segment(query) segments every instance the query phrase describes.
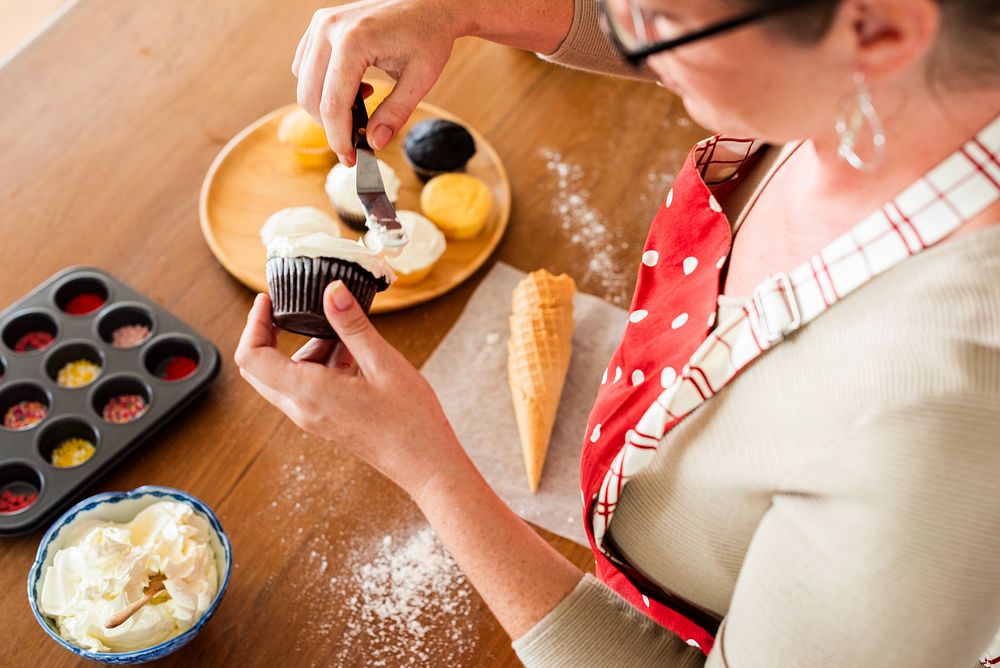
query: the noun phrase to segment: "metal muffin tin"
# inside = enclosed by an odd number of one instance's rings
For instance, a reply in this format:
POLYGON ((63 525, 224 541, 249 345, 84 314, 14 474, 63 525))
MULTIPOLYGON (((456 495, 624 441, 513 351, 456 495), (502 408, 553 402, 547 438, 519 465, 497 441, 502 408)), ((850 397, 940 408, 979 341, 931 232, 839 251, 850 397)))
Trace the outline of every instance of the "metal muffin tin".
POLYGON ((196 398, 218 374, 221 356, 213 344, 175 316, 103 270, 89 267, 74 267, 58 272, 0 314, 0 490, 12 483, 25 483, 37 489, 38 496, 34 503, 14 513, 0 513, 0 536, 12 536, 30 532, 53 518, 93 482, 140 445, 196 398), (109 398, 122 394, 142 394, 147 402, 146 413, 131 422, 119 425, 105 421, 101 411, 109 398), (71 468, 59 468, 50 463, 51 450, 59 443, 71 437, 84 437, 96 446, 94 454, 82 464, 71 468), (37 400, 48 404, 48 415, 39 423, 20 431, 2 427, 2 419, 9 407, 23 400, 37 400), (100 363, 101 374, 88 386, 72 389, 59 386, 55 380, 62 364, 84 358, 100 363), (111 343, 111 334, 117 326, 142 323, 150 328, 149 338, 134 348, 116 348, 111 343), (156 375, 157 367, 176 354, 196 360, 197 368, 184 379, 169 381, 156 375), (82 292, 103 293, 105 303, 89 314, 72 315, 63 310, 67 301, 82 292), (13 349, 19 336, 32 330, 44 330, 54 334, 54 341, 43 350, 20 353, 13 349))

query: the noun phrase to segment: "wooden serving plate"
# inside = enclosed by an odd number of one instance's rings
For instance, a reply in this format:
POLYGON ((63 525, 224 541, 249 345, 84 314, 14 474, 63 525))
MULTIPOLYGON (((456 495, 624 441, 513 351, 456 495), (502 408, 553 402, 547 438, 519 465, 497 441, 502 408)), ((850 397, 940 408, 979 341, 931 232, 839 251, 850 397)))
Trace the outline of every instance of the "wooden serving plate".
MULTIPOLYGON (((271 213, 290 206, 314 206, 338 218, 324 191, 327 169, 309 169, 300 165, 290 150, 278 141, 277 131, 282 117, 296 106, 289 105, 267 114, 238 133, 219 153, 205 177, 200 196, 200 215, 202 232, 214 255, 234 277, 255 291, 266 292, 265 269, 265 250, 259 238, 259 230, 271 213)), ((419 201, 422 184, 405 161, 403 141, 413 124, 431 118, 443 118, 463 124, 475 138, 477 152, 467 166, 467 173, 482 179, 494 194, 494 208, 483 231, 475 239, 448 242, 447 249, 427 278, 413 286, 394 286, 376 295, 371 312, 378 313, 402 309, 437 297, 462 283, 484 263, 498 244, 508 224, 511 207, 511 188, 503 163, 492 145, 468 123, 433 105, 420 103, 409 121, 386 148, 376 155, 394 168, 402 183, 397 209, 420 211, 419 201)), ((390 86, 386 82, 374 81, 375 93, 365 101, 370 113, 389 92, 390 86)), ((357 239, 361 234, 341 224, 342 236, 357 239)))

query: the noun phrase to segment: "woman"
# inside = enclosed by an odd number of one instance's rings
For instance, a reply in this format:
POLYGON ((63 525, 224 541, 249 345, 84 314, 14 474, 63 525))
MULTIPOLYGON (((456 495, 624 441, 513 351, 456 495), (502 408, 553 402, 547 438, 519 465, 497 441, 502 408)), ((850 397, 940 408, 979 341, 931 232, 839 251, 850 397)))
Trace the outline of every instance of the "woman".
POLYGON ((256 300, 235 357, 245 379, 303 428, 346 445, 410 494, 511 636, 527 666, 919 666, 944 668, 977 666, 1000 623, 1000 341, 1000 39, 1000 8, 994 0, 608 0, 602 7, 609 39, 603 40, 592 0, 498 3, 485 0, 373 0, 317 12, 294 57, 300 103, 322 120, 341 160, 352 163, 349 107, 367 65, 379 66, 399 81, 372 117, 367 132, 377 150, 388 142, 436 79, 457 36, 472 35, 545 54, 557 63, 627 74, 624 55, 681 97, 694 121, 723 134, 696 147, 652 222, 628 325, 588 424, 580 489, 600 580, 584 575, 503 506, 465 456, 431 390, 412 366, 377 334, 346 289, 335 283, 326 291, 326 314, 358 366, 355 373, 323 341, 311 341, 288 360, 276 350, 267 296, 256 300))

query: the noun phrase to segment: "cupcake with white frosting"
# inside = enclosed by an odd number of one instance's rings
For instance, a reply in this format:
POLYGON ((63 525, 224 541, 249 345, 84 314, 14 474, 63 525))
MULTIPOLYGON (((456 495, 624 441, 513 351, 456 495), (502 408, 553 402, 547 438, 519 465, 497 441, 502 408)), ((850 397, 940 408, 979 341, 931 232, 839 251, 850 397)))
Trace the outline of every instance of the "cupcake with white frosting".
MULTIPOLYGON (((339 217, 351 228, 360 231, 365 231, 366 213, 357 192, 356 181, 356 167, 347 167, 339 162, 332 168, 327 177, 325 185, 325 190, 339 217)), ((397 203, 401 186, 401 181, 392 168, 382 160, 378 160, 378 166, 387 197, 393 205, 397 203)))
POLYGON ((277 233, 281 230, 294 229, 296 234, 300 236, 308 234, 321 233, 337 237, 341 236, 339 227, 334 219, 324 211, 310 206, 301 206, 282 209, 270 216, 261 230, 260 235, 262 239, 272 239, 277 236, 283 236, 277 233))
POLYGON ((336 335, 325 317, 323 306, 323 292, 332 281, 341 280, 354 296, 364 311, 368 313, 376 292, 386 290, 395 279, 394 271, 382 255, 367 248, 361 241, 341 238, 335 222, 331 219, 322 220, 306 207, 281 210, 270 217, 261 230, 261 239, 267 249, 266 277, 273 308, 272 318, 278 326, 289 331, 318 338, 335 339, 336 335))
MULTIPOLYGON (((417 284, 428 276, 446 249, 445 235, 429 220, 417 212, 402 210, 397 212, 397 218, 407 235, 408 242, 397 256, 387 255, 386 260, 396 275, 395 285, 406 286, 417 284)), ((377 243, 369 243, 370 246, 377 247, 377 243)), ((375 234, 369 231, 368 235, 375 234)))

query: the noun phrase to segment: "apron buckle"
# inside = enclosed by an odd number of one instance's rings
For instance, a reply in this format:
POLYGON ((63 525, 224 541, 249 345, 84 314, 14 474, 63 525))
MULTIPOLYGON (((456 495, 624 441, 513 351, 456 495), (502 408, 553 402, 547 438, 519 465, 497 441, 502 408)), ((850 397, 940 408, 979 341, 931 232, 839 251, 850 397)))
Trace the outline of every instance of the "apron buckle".
POLYGON ((754 289, 752 297, 759 319, 760 329, 769 344, 773 344, 800 327, 802 320, 790 277, 787 272, 779 272, 767 278, 754 289))

